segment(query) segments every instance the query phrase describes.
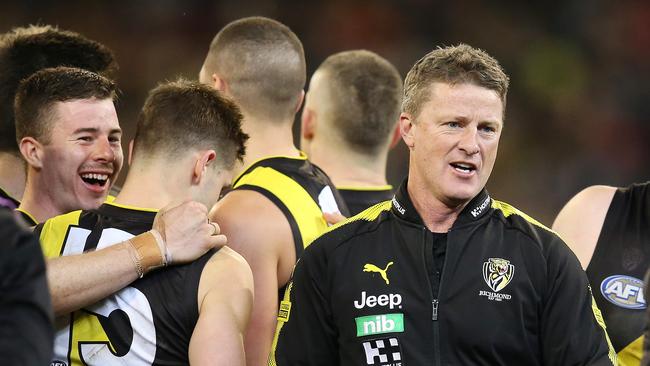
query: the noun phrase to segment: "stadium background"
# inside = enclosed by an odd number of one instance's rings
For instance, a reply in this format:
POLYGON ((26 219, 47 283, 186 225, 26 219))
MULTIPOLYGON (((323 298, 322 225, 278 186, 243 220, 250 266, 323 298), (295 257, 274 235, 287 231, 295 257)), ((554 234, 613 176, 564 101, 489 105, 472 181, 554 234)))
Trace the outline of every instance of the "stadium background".
MULTIPOLYGON (((414 62, 437 45, 449 45, 463 42, 486 50, 500 61, 511 78, 506 124, 495 169, 487 187, 494 197, 507 201, 549 225, 565 201, 579 190, 591 184, 625 185, 650 179, 650 123, 650 1, 565 0, 488 2, 476 0, 438 2, 423 0, 369 0, 365 1, 323 0, 285 1, 278 0, 202 1, 143 0, 135 1, 75 1, 27 0, 19 2, 3 2, 0 14, 0 31, 4 32, 16 26, 40 23, 77 31, 112 48, 121 67, 116 78, 121 91, 118 111, 126 142, 133 136, 137 112, 150 89, 159 81, 181 76, 196 78, 212 37, 225 24, 240 17, 254 15, 269 16, 285 23, 297 33, 305 47, 309 76, 328 55, 343 50, 363 48, 376 52, 394 63, 404 76, 414 62)), ((408 171, 407 149, 401 144, 390 154, 389 179, 395 186, 408 171)), ((126 167, 118 183, 123 181, 126 167)))

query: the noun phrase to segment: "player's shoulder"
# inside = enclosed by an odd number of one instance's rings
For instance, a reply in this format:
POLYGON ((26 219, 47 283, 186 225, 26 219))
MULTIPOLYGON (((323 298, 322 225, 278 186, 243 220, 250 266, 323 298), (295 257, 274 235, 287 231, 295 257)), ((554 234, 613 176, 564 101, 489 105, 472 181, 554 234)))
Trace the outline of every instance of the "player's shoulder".
POLYGON ((268 210, 276 206, 261 193, 253 190, 245 190, 232 190, 218 201, 213 207, 212 212, 222 214, 220 215, 233 214, 249 214, 252 212, 258 212, 258 210, 268 210))
POLYGON ((233 190, 217 202, 210 212, 211 219, 219 223, 224 222, 241 225, 251 228, 260 225, 266 225, 270 221, 284 219, 284 216, 277 206, 262 194, 252 190, 233 190))
POLYGON ((582 190, 570 199, 561 211, 566 211, 570 213, 579 215, 585 213, 596 210, 601 211, 605 210, 606 211, 614 195, 618 188, 604 185, 593 185, 582 190))
POLYGON ((584 189, 571 198, 564 206, 559 213, 554 222, 552 228, 564 236, 584 236, 585 231, 590 231, 599 232, 603 224, 606 215, 613 198, 617 190, 615 187, 600 185, 594 185, 584 189))
POLYGON ((255 191, 243 190, 239 191, 235 190, 230 192, 216 203, 209 215, 210 219, 219 224, 227 235, 246 236, 259 236, 260 233, 267 233, 269 238, 279 231, 285 229, 290 231, 289 225, 285 216, 277 206, 263 195, 255 191))

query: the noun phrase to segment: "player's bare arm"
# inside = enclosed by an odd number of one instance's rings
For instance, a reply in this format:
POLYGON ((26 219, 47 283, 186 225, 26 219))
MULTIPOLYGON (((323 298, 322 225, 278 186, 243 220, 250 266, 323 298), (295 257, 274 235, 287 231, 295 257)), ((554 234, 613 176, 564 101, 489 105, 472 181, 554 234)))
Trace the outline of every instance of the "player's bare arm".
POLYGON ((210 260, 206 265, 201 275, 198 293, 199 317, 192 336, 189 347, 189 360, 192 365, 218 365, 231 366, 245 365, 244 338, 253 304, 253 276, 249 266, 243 257, 228 247, 222 247, 210 260))
POLYGON ((553 224, 552 229, 558 233, 577 256, 583 269, 586 269, 592 257, 602 227, 613 196, 616 190, 615 187, 598 185, 589 187, 576 194, 562 209, 556 218, 553 224))
POLYGON ((252 269, 255 287, 255 300, 245 340, 247 365, 262 365, 267 363, 277 320, 278 290, 288 282, 295 260, 295 251, 290 227, 285 215, 271 202, 258 192, 241 190, 231 192, 215 205, 210 215, 212 220, 219 222, 223 233, 228 237, 229 245, 246 259, 252 269))
MULTIPOLYGON (((141 268, 135 267, 133 259, 136 250, 128 241, 99 250, 82 254, 49 259, 47 263, 47 275, 55 314, 60 315, 72 312, 106 297, 121 289, 138 278, 141 272, 149 271, 146 265, 141 268)), ((207 208, 200 203, 189 201, 177 206, 170 205, 164 208, 157 214, 153 228, 159 232, 166 246, 165 254, 172 264, 186 263, 199 257, 211 248, 225 244, 226 238, 222 235, 213 235, 219 227, 207 223, 207 208)), ((144 245, 153 246, 152 251, 161 250, 154 238, 144 245)))

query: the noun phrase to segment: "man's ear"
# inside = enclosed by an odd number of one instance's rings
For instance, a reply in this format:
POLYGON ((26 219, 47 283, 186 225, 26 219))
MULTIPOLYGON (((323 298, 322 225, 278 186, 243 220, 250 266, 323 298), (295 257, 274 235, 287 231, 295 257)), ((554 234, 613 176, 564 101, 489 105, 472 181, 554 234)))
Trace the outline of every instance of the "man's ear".
POLYGON ((222 93, 227 94, 229 91, 229 89, 227 81, 214 72, 211 76, 213 89, 214 88, 222 93))
POLYGON ((400 134, 405 143, 409 149, 414 148, 415 144, 415 131, 417 128, 415 121, 409 113, 401 113, 399 123, 398 122, 400 134))
POLYGON ((211 164, 215 164, 216 154, 215 150, 207 150, 198 153, 198 157, 195 164, 192 176, 192 184, 196 185, 200 184, 203 178, 206 171, 211 164))
POLYGON ((315 133, 317 122, 317 117, 316 113, 317 112, 306 106, 304 107, 301 117, 301 131, 302 139, 307 140, 312 140, 315 133))
POLYGON ((31 167, 38 169, 42 168, 43 164, 43 145, 33 137, 25 137, 21 139, 19 145, 19 149, 23 157, 31 167))

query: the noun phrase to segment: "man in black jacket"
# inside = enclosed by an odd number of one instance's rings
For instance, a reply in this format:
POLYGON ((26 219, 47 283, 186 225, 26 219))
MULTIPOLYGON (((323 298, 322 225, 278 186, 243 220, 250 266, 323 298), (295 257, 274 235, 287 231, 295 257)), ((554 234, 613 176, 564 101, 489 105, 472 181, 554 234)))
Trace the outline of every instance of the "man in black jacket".
POLYGON ((352 219, 339 224, 312 244, 296 266, 293 278, 280 308, 278 328, 270 365, 474 365, 614 365, 616 356, 607 336, 601 314, 594 303, 587 279, 577 259, 558 236, 533 219, 509 205, 492 199, 484 188, 493 167, 503 124, 508 78, 496 60, 484 52, 465 45, 435 49, 417 62, 406 77, 400 125, 402 137, 410 151, 409 175, 392 201, 378 204, 352 219))

